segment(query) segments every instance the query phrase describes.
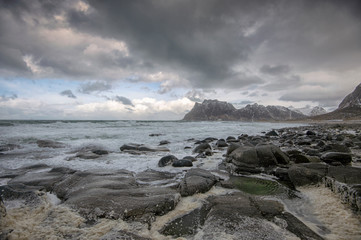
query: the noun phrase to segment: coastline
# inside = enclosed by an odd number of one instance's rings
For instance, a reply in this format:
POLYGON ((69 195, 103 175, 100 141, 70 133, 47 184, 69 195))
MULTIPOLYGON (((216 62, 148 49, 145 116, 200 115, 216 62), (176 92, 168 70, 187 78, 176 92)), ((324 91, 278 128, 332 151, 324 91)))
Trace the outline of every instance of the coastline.
MULTIPOLYGON (((82 239, 115 239, 120 236, 138 239, 170 239, 180 237, 187 239, 219 239, 217 234, 232 231, 228 238, 247 236, 259 237, 265 234, 269 237, 286 238, 341 239, 342 234, 347 237, 358 236, 359 219, 361 198, 354 187, 361 172, 359 166, 360 155, 359 122, 344 122, 310 123, 306 126, 281 128, 258 136, 241 135, 237 137, 224 136, 224 139, 205 139, 196 144, 197 139, 192 140, 194 150, 203 145, 200 152, 195 153, 196 160, 193 167, 183 167, 180 173, 169 173, 170 165, 163 171, 150 170, 138 173, 123 170, 77 171, 67 168, 52 168, 43 164, 2 173, 0 177, 2 184, 2 196, 9 216, 3 216, 2 235, 11 237, 34 236, 33 234, 51 234, 37 229, 25 229, 15 223, 16 219, 30 213, 27 222, 43 214, 48 215, 53 212, 53 218, 45 217, 39 224, 47 224, 47 232, 52 228, 68 228, 61 237, 72 232, 69 236, 82 239), (305 197, 309 195, 313 200, 319 188, 324 186, 332 190, 333 199, 342 196, 342 201, 346 203, 344 211, 353 219, 351 233, 342 228, 332 229, 326 223, 330 221, 328 214, 317 221, 325 220, 318 225, 312 221, 315 216, 311 205, 298 210, 299 200, 303 205, 312 204, 305 197), (212 170, 202 170, 202 164, 208 158, 219 162, 218 167, 212 170), (330 151, 340 151, 341 156, 351 156, 351 161, 344 162, 339 159, 328 159, 330 151), (258 231, 250 232, 230 229, 245 229, 258 226, 258 231), (91 237, 91 233, 106 225, 104 231, 91 237), (312 213, 304 219, 300 217, 306 210, 312 213), (36 209, 42 209, 37 216, 30 214, 36 209), (252 156, 253 152, 257 153, 252 161, 243 156, 252 156), (76 220, 78 223, 70 229, 69 222, 76 220), (263 197, 279 199, 277 201, 263 200, 263 197), (15 202, 20 203, 21 208, 11 206, 15 202), (249 192, 249 185, 259 190, 249 192), (240 217, 231 218, 235 210, 240 217), (239 207, 239 200, 244 204, 245 208, 239 207), (221 225, 224 221, 229 223, 228 227, 221 225), (224 142, 228 147, 219 147, 224 142), (49 196, 56 200, 51 203, 49 196), (18 189, 20 183, 23 190, 18 189), (350 176, 356 176, 346 181, 350 176)), ((148 154, 140 151, 136 154, 148 154)))

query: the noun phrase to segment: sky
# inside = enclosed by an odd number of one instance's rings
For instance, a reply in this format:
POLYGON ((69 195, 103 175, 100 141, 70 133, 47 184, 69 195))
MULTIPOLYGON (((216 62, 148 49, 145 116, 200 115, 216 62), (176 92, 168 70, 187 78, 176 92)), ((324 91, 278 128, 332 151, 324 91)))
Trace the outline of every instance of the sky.
POLYGON ((241 0, 133 0, 129 1, 93 0, 0 0, 0 119, 59 119, 140 120, 180 120, 195 104, 209 98, 232 103, 237 109, 253 103, 300 108, 309 108, 321 106, 328 110, 334 110, 345 96, 361 82, 361 0, 334 1, 308 0, 249 1, 241 0))

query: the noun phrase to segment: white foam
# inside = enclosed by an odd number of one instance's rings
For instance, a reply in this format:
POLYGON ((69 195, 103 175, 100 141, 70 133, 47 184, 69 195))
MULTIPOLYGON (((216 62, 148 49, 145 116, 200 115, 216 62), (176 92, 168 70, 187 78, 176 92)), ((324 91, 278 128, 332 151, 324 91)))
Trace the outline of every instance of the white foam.
MULTIPOLYGON (((324 235, 326 239, 333 240, 361 240, 361 217, 354 214, 347 204, 342 204, 340 198, 334 193, 330 189, 323 187, 303 187, 299 189, 305 197, 307 201, 307 206, 315 218, 325 227, 331 232, 329 233, 325 233, 324 235)), ((313 229, 317 230, 318 226, 309 222, 309 225, 313 227, 313 229)))

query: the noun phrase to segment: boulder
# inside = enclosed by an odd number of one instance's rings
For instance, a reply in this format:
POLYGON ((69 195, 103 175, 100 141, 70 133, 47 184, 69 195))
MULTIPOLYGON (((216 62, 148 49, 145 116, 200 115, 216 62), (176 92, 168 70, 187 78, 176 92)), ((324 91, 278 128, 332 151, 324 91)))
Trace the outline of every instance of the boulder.
POLYGON ((321 160, 329 164, 341 163, 343 165, 347 165, 351 163, 352 159, 352 157, 350 153, 336 152, 329 152, 322 154, 321 159, 321 160))
POLYGON ((161 136, 164 134, 158 133, 153 133, 148 135, 151 137, 154 137, 161 136))
POLYGON ((320 182, 326 175, 328 170, 328 166, 327 164, 319 163, 306 163, 302 164, 299 164, 291 166, 288 170, 288 175, 290 180, 293 185, 297 187, 300 186, 316 184, 320 182))
POLYGON ((197 168, 193 168, 195 169, 190 169, 186 174, 179 186, 179 189, 181 196, 189 196, 198 193, 202 193, 206 192, 217 182, 217 178, 212 174, 208 171, 203 169, 197 168))
POLYGON ((54 187, 54 191, 59 198, 63 200, 65 204, 74 208, 83 216, 87 219, 107 218, 116 219, 120 218, 125 219, 148 219, 158 215, 162 215, 174 209, 179 199, 179 194, 172 188, 154 185, 140 187, 135 178, 133 173, 125 170, 118 170, 116 171, 77 172, 63 180, 54 187))
POLYGON ((307 136, 315 136, 316 134, 317 133, 311 130, 307 130, 306 133, 307 136))
POLYGON ((185 160, 189 160, 193 162, 197 161, 198 160, 194 157, 190 156, 186 156, 182 158, 185 160))
POLYGON ((170 143, 169 141, 165 140, 161 141, 160 141, 159 145, 166 145, 170 143))
POLYGON ((332 178, 339 182, 344 183, 349 185, 360 184, 361 186, 361 168, 354 167, 348 166, 338 166, 340 167, 329 166, 327 176, 332 178))
POLYGON ((221 139, 216 142, 216 146, 221 148, 226 147, 228 147, 228 145, 224 139, 221 139))
POLYGON ((43 148, 64 148, 66 145, 60 142, 49 140, 38 140, 37 143, 38 147, 43 148))
POLYGON ((172 165, 174 167, 192 167, 193 165, 192 161, 190 160, 184 159, 180 159, 182 160, 175 160, 172 165))
POLYGON ((209 204, 203 204, 202 206, 191 211, 183 215, 172 220, 165 225, 159 232, 166 236, 170 235, 176 237, 189 236, 195 234, 198 229, 203 225, 206 219, 208 213, 210 209, 208 205, 209 204))
POLYGON ((168 155, 163 157, 159 160, 158 165, 158 167, 164 167, 168 165, 171 165, 173 162, 178 160, 178 158, 173 155, 168 155))
POLYGON ((168 172, 163 172, 150 169, 148 169, 144 171, 136 174, 135 176, 137 184, 146 185, 158 185, 155 183, 159 183, 160 185, 171 184, 176 184, 176 179, 177 174, 168 172))
POLYGON ((169 149, 164 147, 155 147, 155 148, 141 144, 137 144, 131 143, 129 144, 125 144, 120 147, 120 150, 126 152, 132 153, 134 154, 148 152, 169 152, 169 149))
POLYGON ((338 144, 329 144, 325 145, 322 149, 322 152, 338 152, 347 153, 351 153, 351 152, 350 148, 344 145, 338 144))
POLYGON ((293 162, 297 164, 300 163, 308 163, 310 162, 309 158, 305 155, 301 154, 296 154, 291 156, 290 155, 290 159, 293 161, 295 161, 293 162))
POLYGON ((203 143, 199 145, 193 150, 193 153, 202 153, 206 151, 207 149, 212 150, 211 145, 210 147, 209 143, 203 143))
POLYGON ((240 144, 232 143, 228 146, 226 155, 228 156, 235 150, 240 147, 242 146, 240 144))
POLYGON ((260 145, 262 146, 250 147, 241 146, 232 151, 228 156, 226 160, 229 163, 234 164, 237 172, 242 172, 243 170, 247 171, 250 169, 262 168, 267 167, 273 167, 279 164, 288 164, 289 160, 288 156, 284 153, 277 147, 273 145, 260 145))
POLYGON ((220 236, 232 239, 286 239, 282 232, 278 230, 274 227, 274 223, 281 221, 280 227, 287 231, 292 233, 301 239, 308 239, 321 240, 323 239, 290 213, 284 211, 283 205, 277 201, 269 200, 265 200, 258 198, 248 196, 242 193, 237 192, 226 195, 207 198, 209 212, 202 228, 203 229, 201 237, 195 239, 220 239, 220 236))
POLYGON ((266 136, 275 137, 279 136, 279 135, 275 130, 271 130, 273 131, 270 131, 265 134, 266 136))
POLYGON ((3 144, 5 145, 0 145, 0 152, 10 151, 16 149, 16 148, 20 148, 20 146, 15 144, 3 144))
POLYGON ((52 169, 48 168, 40 172, 36 171, 29 171, 25 174, 20 175, 12 179, 7 184, 11 186, 15 185, 19 185, 19 184, 27 186, 35 186, 39 188, 37 189, 44 189, 47 191, 52 191, 54 187, 54 185, 65 178, 70 174, 74 173, 76 171, 66 168, 56 168, 52 169))

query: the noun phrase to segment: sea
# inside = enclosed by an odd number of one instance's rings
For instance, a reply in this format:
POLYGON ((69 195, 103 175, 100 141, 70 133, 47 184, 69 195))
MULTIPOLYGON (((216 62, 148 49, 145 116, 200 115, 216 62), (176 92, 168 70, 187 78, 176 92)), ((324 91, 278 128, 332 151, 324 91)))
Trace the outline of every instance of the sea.
MULTIPOLYGON (((0 155, 0 168, 13 169, 35 164, 46 164, 52 167, 67 167, 79 170, 108 169, 123 169, 138 172, 150 169, 163 170, 157 167, 158 160, 163 156, 171 154, 180 159, 185 156, 193 155, 194 142, 208 137, 219 138, 226 138, 230 136, 238 137, 242 134, 255 135, 262 135, 269 130, 287 127, 295 127, 301 125, 294 123, 241 122, 216 121, 207 122, 163 121, 30 121, 8 121, 2 120, 0 124, 0 145, 12 144, 16 146, 13 150, 7 151, 5 155, 0 155), (120 147, 124 144, 133 143, 146 145, 150 147, 158 147, 161 140, 171 142, 163 147, 169 148, 170 152, 157 152, 140 155, 135 155, 121 152, 120 147), (109 151, 110 154, 101 156, 100 158, 87 160, 77 158, 70 160, 78 150, 89 146, 97 147, 109 151), (37 140, 49 140, 62 143, 67 147, 61 148, 40 148, 37 144, 37 140)), ((204 163, 204 168, 213 169, 223 160, 217 156, 209 159, 215 164, 204 163)), ((178 171, 170 167, 165 169, 171 171, 178 171)))
MULTIPOLYGON (((180 159, 186 156, 196 156, 192 152, 195 146, 195 142, 209 137, 225 139, 229 136, 237 137, 243 134, 254 135, 263 135, 270 130, 291 127, 296 127, 306 125, 299 123, 242 122, 223 121, 203 122, 168 121, 46 121, 24 120, 0 120, 0 146, 11 146, 10 150, 0 152, 0 174, 10 170, 37 164, 45 164, 51 167, 66 167, 83 171, 88 171, 104 169, 125 169, 136 173, 151 169, 170 172, 180 172, 189 168, 158 167, 158 162, 161 157, 171 154, 180 159), (137 155, 120 151, 121 145, 130 143, 143 144, 156 149, 162 140, 170 143, 162 146, 168 148, 170 152, 153 152, 137 155), (95 159, 85 159, 74 157, 79 150, 90 147, 106 150, 110 153, 95 159), (64 147, 60 148, 38 147, 37 140, 49 140, 61 143, 64 147)), ((74 239, 99 239, 109 232, 118 229, 132 232, 144 237, 148 237, 152 239, 174 239, 159 234, 159 229, 167 222, 174 218, 200 206, 208 196, 227 194, 231 190, 218 187, 213 187, 209 192, 184 198, 178 203, 176 209, 165 215, 157 218, 150 229, 146 224, 125 222, 121 220, 101 219, 91 226, 81 227, 86 221, 75 211, 67 207, 52 193, 46 193, 43 205, 34 209, 6 202, 7 215, 2 226, 5 231, 10 231, 10 239, 63 239, 70 235, 78 237, 74 239)), ((342 204, 339 197, 329 189, 322 186, 299 187, 297 199, 276 199, 284 204, 286 210, 292 213, 312 229, 326 239, 334 240, 338 239, 361 240, 361 220, 346 205, 342 204)), ((224 158, 224 151, 215 149, 215 155, 195 161, 193 166, 215 171, 224 158)), ((202 239, 202 229, 191 239, 202 239)), ((295 235, 285 235, 285 239, 298 239, 295 235)), ((233 236, 224 235, 221 239, 238 239, 233 236)), ((6 185, 6 179, 0 180, 0 185, 6 185)), ((264 178, 271 178, 271 176, 258 176, 264 178)))

